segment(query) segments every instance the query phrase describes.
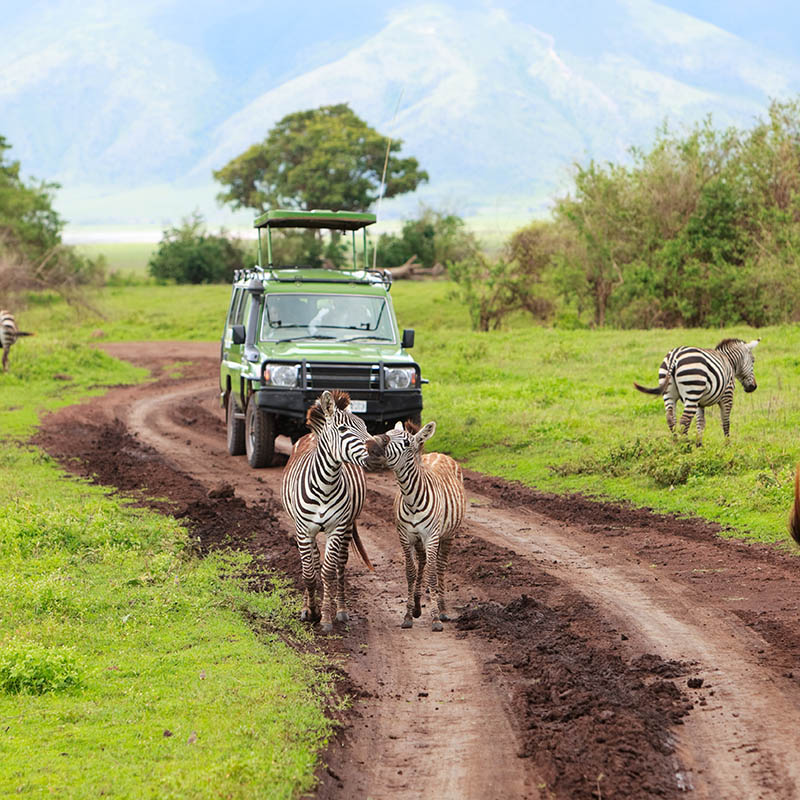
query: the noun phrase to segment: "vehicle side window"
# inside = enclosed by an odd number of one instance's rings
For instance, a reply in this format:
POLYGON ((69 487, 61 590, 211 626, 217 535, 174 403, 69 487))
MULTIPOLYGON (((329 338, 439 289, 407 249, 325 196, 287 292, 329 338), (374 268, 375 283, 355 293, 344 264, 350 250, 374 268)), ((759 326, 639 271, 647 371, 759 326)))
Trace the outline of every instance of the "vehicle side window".
POLYGON ((244 317, 244 307, 245 293, 244 289, 239 288, 235 290, 235 294, 232 300, 229 316, 228 323, 229 326, 240 324, 242 324, 244 317))

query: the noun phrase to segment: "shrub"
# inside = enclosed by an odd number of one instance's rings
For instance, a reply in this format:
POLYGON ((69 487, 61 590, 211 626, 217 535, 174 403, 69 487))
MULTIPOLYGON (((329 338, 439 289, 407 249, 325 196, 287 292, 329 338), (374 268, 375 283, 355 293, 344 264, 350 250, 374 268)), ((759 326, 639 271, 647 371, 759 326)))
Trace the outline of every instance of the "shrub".
POLYGON ((244 267, 247 259, 245 249, 238 240, 229 238, 223 231, 216 235, 207 232, 202 216, 195 212, 192 216, 183 220, 181 226, 164 230, 160 245, 148 264, 149 273, 160 282, 173 281, 180 284, 226 283, 232 280, 234 271, 244 267))
POLYGON ((39 695, 50 692, 61 691, 79 686, 80 682, 79 672, 72 652, 67 649, 52 649, 30 643, 10 645, 0 650, 0 691, 11 694, 27 693, 39 695))

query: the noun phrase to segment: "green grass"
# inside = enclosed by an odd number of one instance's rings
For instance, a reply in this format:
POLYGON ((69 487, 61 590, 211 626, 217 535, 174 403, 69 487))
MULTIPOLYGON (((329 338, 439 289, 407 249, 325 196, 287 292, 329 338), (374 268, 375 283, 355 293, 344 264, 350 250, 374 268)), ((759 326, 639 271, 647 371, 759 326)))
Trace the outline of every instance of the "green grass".
POLYGON ((0 796, 160 798, 293 798, 312 787, 317 754, 332 731, 324 712, 331 683, 319 657, 301 655, 286 642, 309 636, 298 624, 299 600, 277 576, 269 593, 250 594, 238 577, 247 567, 246 556, 223 552, 200 560, 190 553, 186 530, 171 518, 131 506, 100 487, 70 478, 42 452, 25 444, 41 413, 117 384, 128 384, 144 378, 143 372, 87 347, 85 340, 91 325, 56 303, 27 312, 36 323, 37 337, 21 341, 12 352, 11 371, 0 375, 0 762, 0 796))

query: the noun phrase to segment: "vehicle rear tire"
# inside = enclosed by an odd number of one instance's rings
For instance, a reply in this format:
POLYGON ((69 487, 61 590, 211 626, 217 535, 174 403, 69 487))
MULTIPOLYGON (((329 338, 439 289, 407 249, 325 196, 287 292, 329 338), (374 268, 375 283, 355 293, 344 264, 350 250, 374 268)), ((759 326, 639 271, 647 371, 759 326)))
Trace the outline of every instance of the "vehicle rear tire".
POLYGON ((245 416, 245 444, 248 463, 254 468, 263 468, 271 465, 274 457, 275 431, 275 418, 273 414, 264 411, 256 405, 255 398, 251 397, 248 403, 245 416))
POLYGON ((237 416, 237 410, 234 393, 229 392, 226 410, 227 448, 230 455, 236 456, 245 454, 245 420, 241 415, 237 416))

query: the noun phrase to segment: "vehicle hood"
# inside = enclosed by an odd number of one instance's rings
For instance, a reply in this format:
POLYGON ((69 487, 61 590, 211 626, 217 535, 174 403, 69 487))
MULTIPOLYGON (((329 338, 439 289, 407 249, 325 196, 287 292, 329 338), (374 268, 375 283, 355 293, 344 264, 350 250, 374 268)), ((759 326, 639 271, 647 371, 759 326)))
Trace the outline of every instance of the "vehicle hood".
POLYGON ((300 342, 275 344, 261 343, 260 350, 265 360, 272 358, 279 360, 287 360, 350 361, 362 363, 372 363, 376 361, 386 361, 414 363, 414 359, 398 344, 358 343, 337 344, 325 341, 300 342))

